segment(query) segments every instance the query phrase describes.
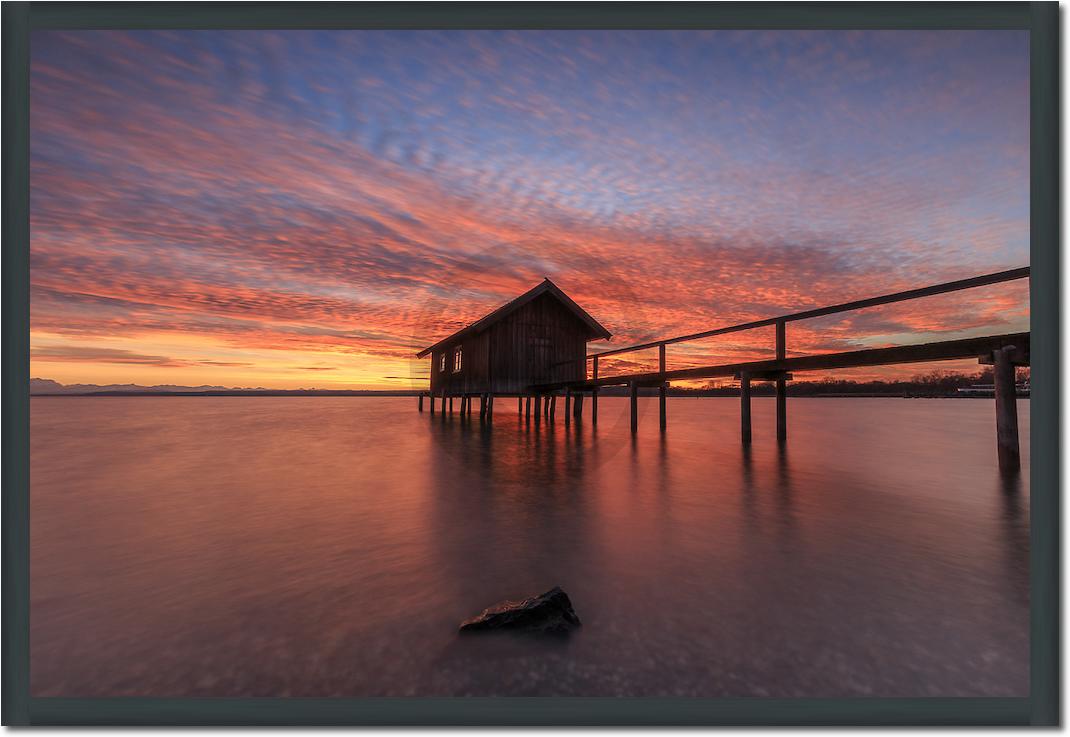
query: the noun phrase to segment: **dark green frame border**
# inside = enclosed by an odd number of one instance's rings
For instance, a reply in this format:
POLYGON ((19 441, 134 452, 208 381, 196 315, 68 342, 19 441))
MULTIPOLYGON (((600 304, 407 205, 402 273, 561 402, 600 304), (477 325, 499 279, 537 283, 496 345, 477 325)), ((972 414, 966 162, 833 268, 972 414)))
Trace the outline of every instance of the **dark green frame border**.
POLYGON ((1059 20, 1056 2, 632 3, 397 3, 141 3, 6 2, 3 6, 3 305, 3 556, 3 722, 7 725, 860 725, 1056 725, 1060 723, 1059 460, 1059 20), (1028 29, 1031 33, 1031 277, 1032 382, 1041 400, 1031 406, 1031 696, 1022 698, 813 699, 425 698, 403 699, 96 699, 30 698, 29 690, 29 32, 38 28, 686 28, 1028 29))

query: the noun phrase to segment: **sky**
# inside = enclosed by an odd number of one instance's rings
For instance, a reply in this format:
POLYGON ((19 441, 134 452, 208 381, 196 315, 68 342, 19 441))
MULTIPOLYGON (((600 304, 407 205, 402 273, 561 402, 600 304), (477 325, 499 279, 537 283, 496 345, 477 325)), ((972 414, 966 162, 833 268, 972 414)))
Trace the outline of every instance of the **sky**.
MULTIPOLYGON (((31 41, 31 375, 69 383, 209 384, 236 387, 425 388, 429 366, 414 354, 549 277, 614 334, 606 349, 1029 264, 1029 37, 1026 31, 605 31, 170 31, 34 31, 31 41)), ((1022 281, 788 325, 788 356, 1028 330, 1028 284, 1022 281)), ((669 368, 772 357, 771 328, 669 347, 669 368)), ((657 355, 649 351, 600 364, 600 375, 647 366, 657 355)), ((934 366, 837 371, 839 379, 909 375, 934 366)), ((934 367, 975 371, 973 362, 934 367)))

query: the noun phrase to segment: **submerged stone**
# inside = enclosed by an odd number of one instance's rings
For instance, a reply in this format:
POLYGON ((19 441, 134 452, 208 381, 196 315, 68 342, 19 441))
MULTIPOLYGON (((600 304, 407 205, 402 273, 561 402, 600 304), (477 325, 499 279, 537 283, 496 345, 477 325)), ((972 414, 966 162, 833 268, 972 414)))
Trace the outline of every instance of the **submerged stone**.
POLYGON ((479 615, 464 621, 460 626, 460 632, 471 632, 504 630, 540 633, 566 633, 577 627, 581 624, 566 593, 560 587, 555 587, 542 595, 525 599, 519 602, 505 601, 486 609, 479 615))

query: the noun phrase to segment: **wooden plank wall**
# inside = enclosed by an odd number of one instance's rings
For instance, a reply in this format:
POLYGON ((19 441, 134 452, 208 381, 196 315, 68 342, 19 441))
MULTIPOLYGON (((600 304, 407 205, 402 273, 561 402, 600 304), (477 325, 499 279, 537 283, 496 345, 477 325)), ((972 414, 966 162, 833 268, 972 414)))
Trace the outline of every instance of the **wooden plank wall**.
POLYGON ((585 360, 587 337, 587 326, 551 295, 542 295, 497 323, 487 331, 490 336, 490 370, 492 377, 492 390, 499 393, 513 393, 525 391, 531 384, 585 379, 585 360))
POLYGON ((502 319, 480 334, 466 338, 462 343, 462 372, 453 373, 453 344, 446 349, 446 371, 439 372, 441 351, 431 354, 431 392, 437 396, 444 390, 449 394, 493 392, 498 393, 521 393, 533 384, 584 380, 586 375, 587 326, 555 298, 546 293, 502 319))

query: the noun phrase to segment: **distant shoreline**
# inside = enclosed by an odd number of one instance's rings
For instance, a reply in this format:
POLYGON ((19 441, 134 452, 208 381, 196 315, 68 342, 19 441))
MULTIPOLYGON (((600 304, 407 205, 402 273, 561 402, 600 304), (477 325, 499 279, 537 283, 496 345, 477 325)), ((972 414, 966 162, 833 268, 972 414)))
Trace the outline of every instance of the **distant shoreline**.
MULTIPOLYGON (((420 390, 403 391, 319 390, 267 390, 263 391, 218 391, 188 392, 112 391, 77 393, 31 393, 31 397, 220 397, 404 397, 414 398, 428 393, 420 390)), ((789 391, 787 396, 795 398, 823 398, 832 399, 855 398, 938 399, 992 399, 994 395, 978 394, 920 394, 898 393, 820 393, 794 394, 789 391)), ((725 398, 738 397, 739 393, 687 392, 675 392, 670 391, 668 396, 678 398, 725 398)), ((601 392, 603 397, 627 397, 626 393, 601 392)), ((1030 399, 1029 394, 1019 394, 1018 399, 1030 399)), ((774 395, 755 393, 757 397, 774 395)), ((657 396, 643 392, 642 396, 657 396)))

